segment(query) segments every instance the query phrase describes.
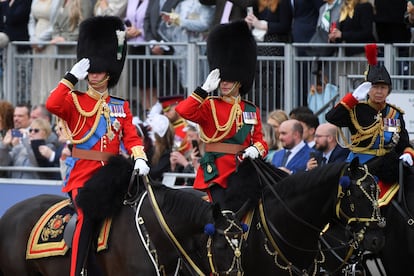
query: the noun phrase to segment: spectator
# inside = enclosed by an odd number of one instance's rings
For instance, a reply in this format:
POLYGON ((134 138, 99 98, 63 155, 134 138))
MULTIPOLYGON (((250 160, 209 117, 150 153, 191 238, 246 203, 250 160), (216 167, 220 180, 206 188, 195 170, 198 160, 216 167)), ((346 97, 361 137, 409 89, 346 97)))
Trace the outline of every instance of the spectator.
MULTIPOLYGON (((148 3, 148 5, 144 20, 144 27, 145 39, 151 43, 150 48, 151 55, 174 55, 174 47, 163 44, 164 41, 159 32, 160 23, 162 19, 161 14, 163 12, 170 13, 178 4, 181 0, 153 0, 148 3)), ((180 82, 175 64, 168 61, 162 60, 153 65, 155 67, 160 69, 157 73, 157 87, 162 87, 164 91, 162 92, 177 93, 183 93, 183 89, 180 82)))
POLYGON ((273 129, 275 137, 275 142, 277 146, 276 150, 277 149, 280 149, 282 146, 279 137, 279 130, 280 124, 284 121, 288 120, 288 117, 285 111, 278 109, 270 112, 267 117, 267 122, 273 129))
MULTIPOLYGON (((172 13, 163 13, 161 22, 159 26, 159 33, 165 41, 174 42, 180 42, 195 43, 205 41, 207 31, 209 30, 213 17, 214 11, 214 7, 207 6, 200 4, 199 0, 181 0, 172 13)), ((182 60, 177 60, 176 65, 179 71, 182 85, 184 89, 188 89, 187 76, 187 59, 182 60)), ((181 57, 185 56, 187 51, 186 46, 174 46, 174 55, 181 57)), ((204 73, 201 72, 200 76, 204 78, 204 73)))
MULTIPOLYGON (((5 21, 4 32, 8 35, 9 41, 29 41, 28 25, 32 0, 8 0, 2 1, 0 3, 4 12, 3 16, 5 21)), ((14 91, 16 98, 23 102, 30 102, 30 94, 28 93, 31 89, 30 84, 31 84, 32 60, 29 58, 20 58, 16 60, 16 83, 16 90, 14 91)), ((31 55, 31 47, 28 45, 20 45, 16 47, 19 55, 31 55)))
POLYGON ((71 163, 74 161, 71 156, 73 154, 71 153, 73 146, 70 141, 67 131, 64 121, 58 117, 56 125, 55 130, 58 136, 59 145, 54 154, 53 159, 54 165, 60 167, 60 174, 62 180, 66 181, 69 176, 69 168, 71 167, 71 163))
POLYGON ((125 16, 127 5, 128 0, 97 0, 95 5, 94 8, 94 13, 93 11, 94 16, 103 16, 107 15, 112 16, 117 16, 123 19, 125 16))
POLYGON ((26 104, 22 103, 23 104, 17 104, 14 109, 13 121, 15 129, 19 129, 22 133, 24 137, 25 136, 29 133, 27 131, 30 125, 30 106, 26 104))
POLYGON ((337 141, 337 127, 334 125, 329 123, 325 123, 318 126, 316 130, 315 139, 315 148, 316 150, 314 156, 309 159, 307 163, 307 170, 311 170, 319 166, 322 166, 328 163, 339 162, 345 161, 349 153, 349 149, 340 146, 337 141))
POLYGON ((303 139, 303 127, 301 123, 297 120, 293 119, 289 119, 281 123, 279 130, 280 134, 280 138, 283 148, 277 151, 274 155, 272 160, 272 164, 277 167, 291 174, 306 170, 306 164, 312 150, 305 142, 303 139))
POLYGON ((152 152, 148 153, 149 162, 151 167, 150 178, 156 181, 162 181, 163 177, 163 173, 171 171, 170 155, 173 150, 174 140, 174 130, 170 122, 166 116, 159 114, 155 114, 151 116, 146 120, 149 127, 149 135, 153 142, 152 152))
MULTIPOLYGON (((4 143, 3 141, 6 135, 11 135, 11 129, 13 129, 13 119, 14 109, 13 105, 9 102, 4 100, 0 100, 0 166, 10 166, 12 161, 8 152, 9 150, 9 144, 4 143)), ((7 177, 8 173, 5 171, 0 171, 0 177, 7 177)))
MULTIPOLYGON (((132 55, 137 55, 142 56, 147 54, 147 46, 139 44, 147 41, 144 28, 144 19, 150 0, 128 0, 125 23, 126 25, 126 36, 128 40, 128 53, 132 55)), ((132 60, 132 80, 132 85, 140 90, 139 94, 142 106, 145 111, 150 110, 152 106, 156 103, 158 99, 156 90, 157 86, 156 78, 150 61, 141 58, 132 60)), ((140 114, 142 117, 147 114, 140 114)), ((128 70, 129 68, 124 69, 128 70)))
MULTIPOLYGON (((45 145, 45 142, 48 136, 51 132, 51 128, 49 123, 42 119, 35 119, 30 125, 28 132, 29 136, 19 138, 5 135, 7 136, 3 141, 7 144, 13 145, 9 154, 12 160, 13 166, 38 167, 53 166, 42 154, 40 151, 40 145, 45 145)), ((38 179, 45 175, 38 172, 24 171, 14 171, 10 173, 12 178, 29 179, 38 179)), ((53 144, 47 144, 48 147, 54 148, 53 144)))
POLYGON ((313 114, 313 112, 309 107, 305 106, 300 106, 293 109, 289 112, 289 118, 292 119, 296 119, 297 115, 303 113, 313 114))
POLYGON ((242 1, 230 0, 200 0, 200 4, 211 6, 215 6, 215 12, 212 24, 212 28, 213 27, 220 24, 227 23, 239 20, 245 18, 247 15, 247 7, 252 7, 256 0, 246 0, 242 1))
POLYGON ((195 172, 197 171, 200 165, 200 158, 204 155, 205 151, 205 143, 201 140, 200 136, 199 127, 198 125, 192 124, 189 123, 185 129, 184 127, 184 131, 186 132, 187 143, 191 144, 191 148, 190 159, 195 172), (197 147, 194 146, 197 145, 197 147))
MULTIPOLYGON (((366 0, 345 0, 341 9, 339 21, 336 27, 332 29, 329 35, 329 41, 336 43, 370 43, 375 41, 373 30, 374 22, 374 9, 371 3, 366 0)), ((351 74, 363 74, 366 68, 365 64, 357 61, 350 61, 339 67, 338 75, 343 76, 351 74)), ((365 55, 363 47, 349 47, 345 49, 345 56, 364 57, 365 55)))
MULTIPOLYGON (((290 0, 278 0, 268 1, 256 0, 253 7, 253 12, 248 14, 245 18, 255 36, 256 41, 265 42, 278 42, 291 43, 292 11, 290 0)), ((282 73, 280 63, 273 63, 261 62, 256 75, 255 81, 256 87, 256 91, 267 91, 267 95, 262 95, 255 92, 255 103, 261 105, 263 109, 265 105, 270 106, 273 102, 279 107, 282 99, 280 85, 282 73)), ((284 56, 283 47, 258 46, 258 56, 284 56)))
POLYGON ((28 28, 32 50, 34 55, 44 55, 45 57, 34 57, 33 64, 32 78, 31 87, 31 104, 33 105, 45 102, 50 92, 54 88, 56 81, 56 71, 54 65, 56 59, 48 57, 55 54, 55 50, 54 47, 43 43, 47 43, 52 39, 53 25, 56 19, 61 2, 60 0, 43 1, 41 0, 33 0, 32 3, 28 28))
POLYGON ((48 136, 47 143, 51 143, 51 144, 55 145, 56 149, 59 145, 58 138, 54 130, 54 126, 52 122, 52 114, 46 109, 45 104, 40 104, 32 107, 30 115, 30 120, 33 121, 34 119, 41 118, 47 121, 48 121, 52 128, 52 133, 48 136))
POLYGON ((319 122, 318 117, 312 113, 300 113, 296 115, 295 119, 299 121, 302 124, 303 128, 303 137, 302 135, 303 140, 307 143, 310 148, 313 148, 315 144, 315 133, 317 126, 318 128, 319 122))
POLYGON ((276 134, 272 126, 266 122, 262 122, 262 126, 263 138, 266 142, 268 146, 268 153, 264 159, 266 160, 264 161, 271 163, 274 154, 279 148, 279 142, 276 138, 276 134))

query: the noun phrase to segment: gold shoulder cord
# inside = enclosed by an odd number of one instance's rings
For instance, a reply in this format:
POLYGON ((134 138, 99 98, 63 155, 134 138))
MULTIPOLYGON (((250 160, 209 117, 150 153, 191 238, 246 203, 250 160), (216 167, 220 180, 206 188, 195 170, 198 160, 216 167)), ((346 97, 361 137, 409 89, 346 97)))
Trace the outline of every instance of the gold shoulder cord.
POLYGON ((209 99, 212 110, 213 117, 216 129, 216 132, 211 136, 213 137, 207 137, 202 128, 200 130, 200 137, 203 142, 208 143, 212 143, 220 141, 229 133, 233 125, 233 122, 236 121, 236 126, 238 130, 243 124, 242 117, 241 118, 242 111, 239 102, 237 102, 233 105, 229 115, 229 119, 223 126, 219 125, 218 119, 217 116, 215 104, 213 99, 209 99), (219 131, 225 132, 223 134, 217 137, 219 131))
POLYGON ((105 104, 104 99, 99 99, 96 104, 92 110, 88 112, 84 111, 80 105, 76 93, 71 93, 75 107, 80 114, 78 121, 74 129, 73 133, 70 133, 66 120, 64 126, 65 133, 70 140, 72 144, 80 144, 86 141, 92 136, 96 129, 100 119, 100 115, 105 111, 99 108, 105 104), (86 122, 86 118, 94 116, 95 114, 96 116, 94 123, 90 131, 86 136, 82 138, 77 140, 72 138, 77 135, 83 128, 86 122), (83 125, 79 126, 81 118, 83 120, 82 124, 83 125))
POLYGON ((384 139, 383 126, 381 122, 382 118, 381 113, 379 113, 375 122, 369 126, 363 128, 357 121, 355 112, 351 109, 349 110, 352 123, 356 129, 357 133, 351 136, 351 144, 347 143, 345 136, 341 128, 339 128, 339 132, 344 143, 346 147, 352 149, 352 151, 357 153, 367 151, 365 150, 371 149, 372 145, 374 144, 377 137, 380 136, 380 142, 379 149, 383 148, 384 144, 384 139), (361 141, 368 139, 371 138, 369 145, 361 148, 360 147, 356 148, 361 141))

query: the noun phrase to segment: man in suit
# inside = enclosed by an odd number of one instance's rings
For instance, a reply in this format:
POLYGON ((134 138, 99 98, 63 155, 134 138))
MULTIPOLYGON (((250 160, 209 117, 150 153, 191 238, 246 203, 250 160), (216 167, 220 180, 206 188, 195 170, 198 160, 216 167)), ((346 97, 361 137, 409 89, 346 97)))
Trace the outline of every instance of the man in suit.
POLYGON ((272 162, 273 165, 289 173, 289 174, 293 174, 299 171, 305 171, 306 169, 307 160, 309 159, 310 153, 312 150, 305 142, 303 139, 303 126, 298 120, 294 119, 290 119, 281 123, 279 130, 279 138, 282 144, 283 148, 275 153, 272 162))
POLYGON ((337 142, 336 135, 337 137, 337 127, 330 123, 325 123, 318 126, 316 130, 315 139, 315 149, 317 150, 314 155, 308 160, 307 165, 307 170, 311 170, 319 166, 321 166, 327 163, 340 162, 345 161, 349 153, 349 149, 341 147, 337 142))
POLYGON ((215 12, 213 21, 211 26, 214 26, 223 23, 227 23, 242 19, 244 19, 247 15, 247 7, 253 6, 256 0, 228 0, 230 1, 224 0, 200 0, 201 4, 210 6, 215 5, 215 12))

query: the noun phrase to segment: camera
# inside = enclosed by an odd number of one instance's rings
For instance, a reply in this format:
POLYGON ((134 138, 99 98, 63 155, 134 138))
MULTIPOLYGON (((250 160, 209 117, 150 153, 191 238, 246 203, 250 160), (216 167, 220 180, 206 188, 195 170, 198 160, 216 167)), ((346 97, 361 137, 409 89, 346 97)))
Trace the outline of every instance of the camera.
POLYGON ((125 26, 127 27, 131 27, 132 25, 131 21, 127 19, 124 21, 125 26))
POLYGON ((16 137, 20 138, 24 136, 23 135, 20 131, 19 129, 12 129, 11 131, 12 137, 16 137))

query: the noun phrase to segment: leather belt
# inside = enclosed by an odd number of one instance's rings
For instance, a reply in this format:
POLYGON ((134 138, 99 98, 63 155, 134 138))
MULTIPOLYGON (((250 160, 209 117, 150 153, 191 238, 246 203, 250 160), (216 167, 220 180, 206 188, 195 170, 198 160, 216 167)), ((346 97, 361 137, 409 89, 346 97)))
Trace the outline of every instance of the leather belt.
POLYGON ((245 147, 243 145, 226 143, 208 143, 206 144, 205 145, 205 151, 208 152, 216 152, 230 154, 236 154, 244 150, 245 147))
POLYGON ((110 157, 115 155, 115 154, 107 152, 103 152, 92 150, 87 150, 79 149, 75 147, 73 147, 72 152, 72 157, 89 160, 102 161, 108 161, 108 160, 110 157))

